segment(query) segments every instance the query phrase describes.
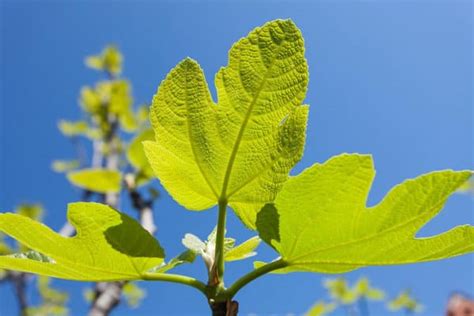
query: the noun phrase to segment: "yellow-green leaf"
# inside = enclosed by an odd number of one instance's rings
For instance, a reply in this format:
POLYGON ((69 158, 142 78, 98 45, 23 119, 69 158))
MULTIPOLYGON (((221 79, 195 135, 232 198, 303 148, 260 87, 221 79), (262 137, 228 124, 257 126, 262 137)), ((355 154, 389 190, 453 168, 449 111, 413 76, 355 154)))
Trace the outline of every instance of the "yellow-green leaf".
POLYGON ((51 166, 54 171, 59 173, 68 172, 79 168, 81 163, 77 160, 54 160, 51 166))
POLYGON ((428 237, 416 237, 418 230, 433 218, 442 208, 449 196, 471 176, 471 171, 461 171, 457 172, 449 170, 430 173, 411 180, 406 181, 392 189, 380 203, 371 207, 366 206, 367 198, 375 173, 371 156, 364 155, 345 154, 333 158, 322 164, 316 164, 285 183, 274 204, 268 204, 259 214, 257 225, 262 239, 273 246, 280 254, 287 265, 286 271, 310 271, 332 273, 344 272, 371 265, 393 265, 438 260, 468 253, 474 251, 474 227, 469 225, 459 226, 439 235, 428 237))
POLYGON ((150 270, 150 272, 157 273, 164 273, 178 266, 187 263, 193 263, 197 255, 195 251, 191 250, 186 250, 180 254, 176 257, 172 258, 169 262, 161 265, 150 270))
POLYGON ((361 277, 354 286, 353 290, 358 298, 363 297, 370 300, 380 300, 384 299, 385 295, 384 291, 380 289, 371 286, 369 279, 365 277, 361 277))
POLYGON ((91 113, 95 113, 99 112, 102 106, 103 101, 101 95, 91 88, 86 86, 81 89, 79 102, 82 107, 86 112, 91 113))
POLYGON ((308 107, 301 105, 305 96, 308 80, 308 71, 304 53, 303 39, 299 30, 291 20, 276 20, 254 30, 235 44, 229 52, 229 63, 217 73, 216 84, 218 99, 217 105, 213 103, 202 69, 193 59, 186 59, 173 69, 161 84, 151 106, 150 118, 155 132, 155 142, 145 142, 145 152, 156 175, 177 202, 192 210, 203 210, 216 205, 219 200, 228 202, 240 218, 247 226, 254 228, 257 211, 266 203, 272 201, 283 183, 287 180, 289 171, 301 157, 304 146, 308 107))
POLYGON ((72 122, 72 121, 61 120, 58 124, 58 127, 64 136, 76 136, 81 135, 86 133, 88 129, 88 125, 87 122, 83 121, 72 122))
POLYGON ((128 160, 133 167, 137 170, 138 176, 138 180, 139 184, 147 181, 153 176, 153 171, 145 155, 142 142, 154 139, 154 133, 152 129, 146 129, 133 139, 128 148, 127 152, 127 156, 128 160))
POLYGON ((224 260, 227 261, 234 261, 246 259, 248 258, 256 255, 255 249, 260 245, 261 239, 257 236, 251 238, 239 245, 232 248, 226 252, 225 252, 224 256, 224 260))
POLYGON ((421 312, 423 308, 423 307, 416 299, 412 297, 410 291, 408 290, 404 290, 395 298, 388 303, 389 310, 396 311, 403 309, 406 310, 410 312, 421 312))
POLYGON ((338 278, 325 280, 324 286, 329 292, 331 298, 340 303, 345 305, 349 304, 353 304, 358 298, 357 294, 351 290, 345 279, 341 277, 338 278))
POLYGON ((96 70, 104 70, 114 75, 120 74, 122 70, 123 57, 119 50, 113 45, 108 45, 99 55, 95 55, 87 57, 84 63, 89 67, 96 70))
POLYGON ((321 316, 326 315, 330 313, 336 309, 337 305, 333 303, 326 303, 323 301, 318 301, 311 307, 309 311, 305 313, 305 316, 321 316))
POLYGON ((68 180, 74 185, 91 191, 104 193, 111 192, 119 192, 121 188, 121 176, 120 172, 112 170, 95 168, 93 169, 84 169, 68 173, 67 176, 68 180))
POLYGON ((14 238, 19 242, 49 258, 50 260, 34 260, 27 257, 0 256, 0 269, 7 269, 39 274, 57 278, 88 281, 108 281, 141 279, 143 274, 153 267, 159 265, 163 262, 164 252, 157 241, 133 219, 105 205, 94 203, 79 202, 69 204, 68 211, 68 220, 75 228, 77 235, 70 238, 65 238, 42 224, 24 216, 8 213, 0 215, 0 231, 14 238))
POLYGON ((139 307, 139 306, 144 298, 145 298, 147 293, 145 289, 143 289, 137 285, 138 284, 132 282, 128 282, 123 286, 122 290, 122 294, 124 297, 127 304, 130 308, 135 308, 139 307))
POLYGON ((44 210, 42 205, 40 204, 36 204, 24 203, 19 205, 18 205, 15 210, 17 214, 31 218, 37 220, 41 220, 44 210))

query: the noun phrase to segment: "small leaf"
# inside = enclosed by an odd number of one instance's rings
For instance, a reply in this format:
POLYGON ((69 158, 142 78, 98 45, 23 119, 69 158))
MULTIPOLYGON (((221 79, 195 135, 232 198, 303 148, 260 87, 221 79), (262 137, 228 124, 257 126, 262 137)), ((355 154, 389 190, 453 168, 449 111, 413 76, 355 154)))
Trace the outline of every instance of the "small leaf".
POLYGON ((92 114, 97 113, 101 110, 104 101, 102 99, 101 95, 93 89, 90 87, 86 86, 81 89, 79 102, 82 108, 87 112, 92 114))
POLYGON ((338 278, 325 280, 324 286, 329 292, 331 298, 340 303, 345 305, 349 305, 355 303, 358 298, 357 294, 353 290, 352 292, 349 286, 348 286, 347 282, 344 278, 340 277, 338 278))
POLYGON ((72 122, 72 121, 61 120, 58 124, 58 127, 64 136, 76 136, 85 134, 89 128, 87 122, 83 121, 72 122))
POLYGON ((318 301, 312 306, 308 312, 306 312, 305 316, 321 316, 326 315, 330 313, 336 309, 337 305, 333 303, 326 303, 323 301, 318 301))
POLYGON ((225 261, 234 261, 241 260, 257 255, 255 254, 257 253, 253 251, 259 246, 261 239, 257 236, 256 236, 249 239, 243 243, 231 249, 225 253, 224 257, 225 261))
POLYGON ((363 297, 370 300, 380 300, 384 299, 385 295, 385 293, 380 289, 375 288, 370 285, 370 282, 368 278, 363 277, 359 279, 355 285, 353 290, 357 296, 358 298, 363 297))
POLYGON ((77 160, 54 160, 51 166, 54 171, 59 173, 68 172, 78 169, 80 166, 80 162, 77 160))
POLYGON ((254 230, 256 214, 264 204, 273 200, 287 178, 289 172, 302 156, 305 139, 308 106, 302 106, 308 84, 308 72, 304 52, 303 39, 299 30, 291 20, 275 20, 255 29, 230 48, 228 65, 220 69, 216 76, 217 106, 212 99, 202 70, 195 60, 187 58, 175 67, 161 84, 152 102, 150 118, 155 134, 155 141, 144 142, 145 152, 156 176, 176 201, 190 210, 204 210, 216 205, 219 200, 226 200, 243 222, 254 230))
POLYGON ((459 226, 445 233, 427 238, 416 238, 417 231, 433 218, 442 208, 449 196, 472 175, 470 171, 442 171, 430 173, 405 182, 393 188, 377 206, 366 207, 367 196, 375 173, 371 157, 363 155, 351 155, 345 154, 333 158, 322 164, 316 164, 285 183, 274 204, 266 206, 261 213, 266 214, 263 220, 257 222, 262 239, 273 246, 280 254, 287 266, 286 271, 309 271, 331 273, 345 272, 366 266, 403 264, 436 260, 457 256, 474 251, 474 227, 469 225, 459 226), (271 232, 277 222, 278 232, 271 232))
POLYGON ((172 259, 167 263, 155 268, 151 269, 150 272, 159 273, 164 273, 178 266, 187 263, 193 263, 196 257, 196 252, 192 250, 187 250, 182 253, 178 256, 172 259))
POLYGON ((154 139, 154 133, 152 129, 147 129, 143 131, 137 136, 133 139, 128 148, 127 153, 127 158, 131 165, 137 170, 138 176, 137 178, 138 184, 142 184, 147 181, 153 177, 153 172, 145 155, 142 142, 148 140, 154 139))
POLYGON ((42 224, 24 216, 8 213, 0 215, 0 230, 41 255, 49 258, 52 262, 39 261, 28 258, 17 258, 10 256, 0 256, 0 269, 8 269, 65 279, 87 281, 103 281, 134 280, 141 279, 144 273, 163 262, 164 252, 157 241, 133 219, 105 205, 94 203, 77 202, 69 204, 68 213, 69 222, 75 227, 77 235, 70 238, 65 238, 42 224))
POLYGON ((68 294, 64 292, 55 289, 50 286, 50 278, 43 276, 39 276, 37 280, 37 287, 40 295, 45 304, 54 305, 62 305, 66 303, 68 299, 68 294))
POLYGON ((40 220, 42 217, 44 210, 41 204, 33 204, 25 203, 17 206, 15 211, 17 214, 25 216, 31 218, 31 219, 40 220))
POLYGON ((187 248, 192 251, 196 253, 200 253, 200 252, 205 250, 206 246, 207 245, 196 236, 192 234, 188 233, 187 233, 182 240, 182 244, 187 248))
POLYGON ((395 299, 391 300, 388 304, 389 309, 393 311, 397 311, 403 309, 407 310, 411 312, 421 312, 423 308, 423 307, 417 300, 412 297, 409 290, 405 290, 400 293, 395 299))
POLYGON ((124 297, 128 306, 131 308, 135 308, 139 307, 142 301, 146 296, 146 290, 143 289, 139 287, 136 283, 128 282, 123 286, 122 290, 122 294, 124 297))
POLYGON ((85 60, 85 64, 89 67, 96 70, 104 70, 114 75, 120 74, 122 70, 123 57, 119 50, 113 45, 109 45, 98 55, 88 56, 85 60))
POLYGON ((68 180, 74 185, 91 191, 105 193, 110 192, 115 193, 120 191, 121 187, 121 175, 118 171, 103 169, 96 168, 94 169, 84 169, 68 173, 67 176, 68 180))

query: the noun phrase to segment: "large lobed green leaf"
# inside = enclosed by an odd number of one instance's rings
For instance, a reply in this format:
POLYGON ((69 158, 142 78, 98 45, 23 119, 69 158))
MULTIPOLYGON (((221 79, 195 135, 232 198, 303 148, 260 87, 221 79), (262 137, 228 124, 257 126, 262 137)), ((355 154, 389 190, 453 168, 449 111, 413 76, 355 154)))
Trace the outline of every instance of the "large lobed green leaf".
POLYGON ((141 279, 142 274, 163 262, 164 252, 157 241, 133 219, 103 204, 79 202, 69 204, 68 213, 68 219, 77 231, 77 235, 70 238, 63 237, 42 224, 24 216, 8 213, 0 214, 0 231, 14 238, 31 249, 47 256, 48 260, 35 260, 28 256, 0 256, 0 269, 8 269, 32 273, 65 279, 89 281, 105 281, 141 279))
POLYGON ((392 265, 436 260, 459 255, 474 251, 474 227, 467 225, 457 227, 439 235, 426 238, 416 237, 418 230, 434 217, 441 209, 449 196, 471 176, 470 170, 457 172, 448 170, 430 173, 405 182, 393 188, 379 204, 372 207, 366 207, 367 198, 375 173, 371 156, 352 154, 345 154, 333 158, 322 164, 316 164, 297 176, 291 178, 283 187, 273 204, 268 204, 259 214, 257 225, 261 238, 274 247, 289 265, 279 272, 300 271, 309 271, 333 273, 344 272, 371 265, 392 265))
POLYGON ((305 96, 308 80, 308 71, 304 53, 303 39, 299 30, 290 20, 276 20, 254 30, 246 37, 239 40, 230 50, 228 66, 221 68, 215 78, 218 100, 217 105, 213 102, 202 70, 194 60, 187 58, 172 70, 161 84, 153 100, 150 117, 155 133, 156 142, 144 142, 146 155, 156 175, 177 202, 192 210, 202 210, 216 205, 218 201, 227 201, 246 225, 254 229, 257 211, 266 203, 272 201, 283 183, 287 180, 289 171, 301 157, 304 145, 308 106, 300 106, 305 96))

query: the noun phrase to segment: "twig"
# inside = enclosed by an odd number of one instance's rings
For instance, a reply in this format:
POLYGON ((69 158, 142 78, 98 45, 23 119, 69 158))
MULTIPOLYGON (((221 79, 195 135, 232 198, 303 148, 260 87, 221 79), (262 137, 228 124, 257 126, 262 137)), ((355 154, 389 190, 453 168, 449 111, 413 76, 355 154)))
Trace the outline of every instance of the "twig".
MULTIPOLYGON (((113 308, 117 306, 120 301, 120 299, 124 282, 112 282, 108 283, 104 282, 97 282, 95 288, 95 296, 89 311, 89 316, 105 316, 109 314, 113 308)), ((110 129, 109 133, 104 138, 104 142, 109 148, 110 152, 105 158, 105 165, 108 170, 118 170, 119 166, 119 157, 118 150, 115 143, 115 136, 118 125, 115 117, 109 117, 110 129)), ((119 194, 115 193, 107 193, 105 196, 105 203, 114 208, 117 208, 119 203, 119 194)), ((94 145, 94 151, 101 150, 94 145)))
POLYGON ((8 271, 8 277, 12 282, 12 284, 14 287, 18 303, 20 314, 20 315, 25 316, 27 315, 28 304, 26 294, 26 275, 27 274, 13 271, 8 271))
POLYGON ((140 222, 143 228, 149 232, 153 236, 157 228, 154 222, 152 209, 153 205, 153 200, 145 200, 142 196, 136 189, 136 176, 132 174, 127 174, 124 178, 125 185, 128 191, 132 204, 134 208, 138 213, 140 222))

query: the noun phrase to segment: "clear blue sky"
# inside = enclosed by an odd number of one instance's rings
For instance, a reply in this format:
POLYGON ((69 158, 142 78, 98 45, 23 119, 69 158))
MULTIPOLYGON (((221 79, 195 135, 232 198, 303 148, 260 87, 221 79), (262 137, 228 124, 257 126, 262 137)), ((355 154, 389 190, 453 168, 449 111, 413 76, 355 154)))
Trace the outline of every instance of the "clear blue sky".
MULTIPOLYGON (((395 184, 428 171, 450 168, 457 169, 473 168, 473 5, 471 1, 291 1, 189 2, 116 1, 107 3, 91 1, 4 1, 0 2, 1 43, 0 164, 0 210, 8 211, 21 201, 39 201, 47 207, 46 223, 58 230, 65 220, 66 203, 78 200, 78 192, 71 188, 63 176, 54 173, 48 168, 53 159, 74 157, 73 147, 57 132, 56 123, 60 118, 77 119, 80 115, 77 99, 80 86, 95 82, 97 75, 83 66, 83 56, 97 52, 107 43, 116 43, 126 56, 124 75, 132 81, 136 103, 149 102, 164 75, 182 58, 190 56, 200 62, 210 83, 219 67, 226 64, 227 52, 232 43, 255 27, 275 18, 292 18, 304 33, 311 76, 306 102, 311 106, 305 155, 293 173, 342 152, 372 153, 378 173, 368 203, 375 204, 395 184)), ((457 289, 474 294, 474 255, 439 262, 402 266, 365 268, 346 275, 352 280, 364 274, 393 295, 408 286, 427 307, 423 315, 440 315, 449 293, 457 289)), ((324 293, 321 284, 324 275, 296 273, 284 276, 265 276, 239 293, 242 316, 248 313, 269 314, 302 313, 324 293)), ((203 237, 214 227, 216 209, 203 212, 188 212, 177 205, 164 193, 156 206, 157 236, 171 256, 183 249, 179 242, 185 233, 192 232, 203 237)), ((141 315, 208 314, 207 304, 197 291, 172 284, 147 283, 148 298, 136 313, 141 315)), ((421 230, 420 236, 428 236, 465 223, 473 224, 473 198, 458 195, 450 199, 443 213, 421 230)), ((72 315, 83 315, 87 307, 80 294, 89 284, 55 280, 55 285, 71 292, 72 315)), ((0 315, 14 315, 17 307, 10 288, 0 285, 0 315)), ((245 262, 227 264, 228 283, 252 268, 252 259, 245 262)), ((231 214, 227 232, 241 240, 251 235, 231 214)), ((198 260, 195 266, 181 268, 176 272, 188 273, 204 279, 204 265, 198 260)), ((260 246, 261 260, 273 259, 276 255, 268 247, 260 246)), ((373 315, 387 314, 381 304, 371 304, 373 315)), ((127 315, 128 310, 120 306, 115 315, 127 315)), ((124 211, 130 211, 130 205, 124 205, 124 211)))

